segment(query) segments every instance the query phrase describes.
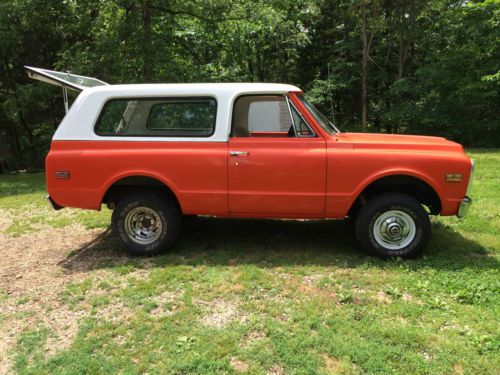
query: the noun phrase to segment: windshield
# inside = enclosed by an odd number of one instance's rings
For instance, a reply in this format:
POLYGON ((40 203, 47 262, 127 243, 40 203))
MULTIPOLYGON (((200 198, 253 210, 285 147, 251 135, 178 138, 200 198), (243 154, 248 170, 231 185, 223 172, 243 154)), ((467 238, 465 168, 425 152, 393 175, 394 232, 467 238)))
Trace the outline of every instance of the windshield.
POLYGON ((310 103, 305 99, 304 95, 298 95, 298 97, 311 114, 319 124, 322 128, 330 134, 339 133, 340 131, 329 119, 318 110, 317 110, 315 106, 310 103))

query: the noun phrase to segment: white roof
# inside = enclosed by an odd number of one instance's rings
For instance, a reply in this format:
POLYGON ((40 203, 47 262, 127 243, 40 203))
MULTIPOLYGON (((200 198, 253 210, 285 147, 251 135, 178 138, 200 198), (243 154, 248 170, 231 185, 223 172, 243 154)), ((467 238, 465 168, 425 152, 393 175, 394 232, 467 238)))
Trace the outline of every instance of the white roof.
POLYGON ((224 142, 228 140, 233 103, 236 97, 247 94, 283 94, 293 91, 302 91, 295 86, 284 84, 260 83, 192 83, 188 84, 143 84, 109 85, 84 88, 73 104, 54 135, 54 140, 93 140, 124 141, 191 141, 195 142, 208 141, 224 142), (100 112, 107 100, 117 98, 132 98, 183 97, 187 96, 210 96, 217 100, 216 126, 214 134, 209 137, 132 137, 101 136, 96 134, 93 129, 100 112))
POLYGON ((243 93, 287 93, 291 91, 303 91, 295 86, 286 84, 266 83, 174 83, 172 84, 127 84, 100 86, 85 89, 86 92, 98 92, 112 96, 124 94, 127 95, 133 95, 138 94, 143 95, 147 94, 176 95, 187 95, 210 94, 215 95, 219 94, 230 95, 235 95, 243 93))

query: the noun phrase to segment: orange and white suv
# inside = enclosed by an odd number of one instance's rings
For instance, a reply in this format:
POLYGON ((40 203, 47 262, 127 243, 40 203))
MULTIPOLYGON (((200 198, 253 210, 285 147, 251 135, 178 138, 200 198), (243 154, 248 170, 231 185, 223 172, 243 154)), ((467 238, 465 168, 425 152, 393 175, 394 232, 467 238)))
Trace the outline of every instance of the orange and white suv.
POLYGON ((135 254, 156 254, 171 247, 179 234, 183 215, 206 215, 237 218, 290 218, 313 219, 354 217, 357 237, 365 250, 377 256, 410 258, 420 254, 430 236, 429 214, 464 216, 471 202, 468 198, 474 165, 460 145, 439 137, 346 133, 340 131, 306 99, 298 87, 282 84, 250 83, 108 85, 96 79, 27 67, 31 77, 62 86, 64 90, 73 89, 81 91, 54 135, 46 163, 48 198, 54 208, 70 207, 97 210, 104 204, 113 209, 112 224, 114 230, 127 250, 135 254))

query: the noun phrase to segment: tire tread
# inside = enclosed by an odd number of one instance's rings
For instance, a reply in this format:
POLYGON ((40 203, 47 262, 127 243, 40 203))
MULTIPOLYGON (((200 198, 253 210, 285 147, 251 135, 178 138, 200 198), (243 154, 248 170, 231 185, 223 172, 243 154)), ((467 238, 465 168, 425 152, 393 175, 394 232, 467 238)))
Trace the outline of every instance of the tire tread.
POLYGON ((384 193, 376 196, 369 200, 360 210, 355 225, 356 236, 365 251, 371 255, 377 256, 383 258, 400 257, 406 259, 417 257, 421 255, 430 237, 431 226, 429 218, 427 213, 420 203, 414 198, 405 194, 399 193, 384 193), (385 249, 374 241, 371 237, 372 223, 379 214, 387 209, 401 209, 417 219, 415 223, 417 227, 417 232, 416 237, 418 241, 414 241, 404 248, 400 250, 395 250, 385 249))
POLYGON ((120 240, 125 249, 130 253, 137 256, 154 255, 164 252, 171 247, 179 236, 182 218, 179 208, 165 195, 153 190, 143 189, 133 189, 121 198, 118 202, 112 214, 112 226, 113 232, 120 240), (131 205, 135 206, 144 205, 153 208, 159 212, 167 222, 167 227, 165 235, 158 241, 152 244, 146 245, 137 244, 129 239, 123 231, 123 222, 127 208, 131 205))

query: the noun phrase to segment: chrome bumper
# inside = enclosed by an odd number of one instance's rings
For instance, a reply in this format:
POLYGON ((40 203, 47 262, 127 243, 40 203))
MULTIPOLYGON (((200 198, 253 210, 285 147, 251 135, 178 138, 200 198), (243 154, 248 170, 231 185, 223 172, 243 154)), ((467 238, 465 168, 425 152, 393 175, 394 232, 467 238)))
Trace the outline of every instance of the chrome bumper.
POLYGON ((46 195, 45 198, 46 202, 49 207, 50 208, 54 210, 59 210, 63 208, 63 207, 60 206, 55 202, 53 200, 50 196, 51 195, 46 195))
POLYGON ((470 206, 471 206, 472 202, 472 199, 466 196, 462 201, 460 204, 459 209, 457 216, 458 218, 462 218, 466 216, 470 206))

